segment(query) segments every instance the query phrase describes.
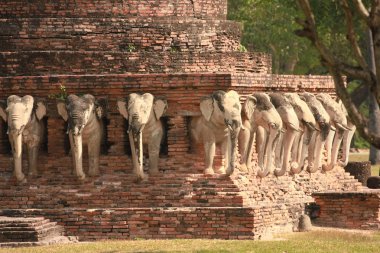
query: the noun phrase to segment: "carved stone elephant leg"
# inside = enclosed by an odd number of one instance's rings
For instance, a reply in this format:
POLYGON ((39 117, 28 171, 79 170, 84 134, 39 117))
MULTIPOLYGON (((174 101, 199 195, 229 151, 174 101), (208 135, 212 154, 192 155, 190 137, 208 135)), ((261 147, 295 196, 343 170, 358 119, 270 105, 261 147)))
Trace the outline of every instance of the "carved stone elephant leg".
POLYGON ((273 125, 272 124, 269 128, 269 133, 267 133, 265 144, 264 158, 265 162, 265 167, 261 170, 258 171, 258 176, 260 177, 264 177, 270 173, 273 169, 273 156, 272 154, 274 142, 277 137, 278 139, 279 130, 273 125))
POLYGON ((357 127, 350 122, 348 122, 348 128, 349 126, 350 130, 344 132, 342 147, 342 161, 339 162, 339 165, 343 167, 344 167, 348 164, 349 152, 351 141, 353 137, 357 127))
POLYGON ((215 150, 216 148, 215 141, 207 141, 204 143, 205 157, 205 165, 206 169, 204 171, 205 174, 214 174, 213 167, 213 162, 215 155, 215 150))
MULTIPOLYGON (((307 168, 308 172, 313 173, 317 171, 319 167, 315 168, 315 161, 316 155, 315 157, 316 152, 316 148, 317 140, 321 138, 319 138, 320 132, 314 132, 313 134, 312 132, 310 139, 310 143, 307 148, 308 150, 308 156, 307 154, 308 160, 308 166, 307 168)), ((305 141, 304 144, 305 146, 305 141)))
POLYGON ((154 174, 159 172, 158 167, 159 159, 160 145, 163 134, 163 132, 161 131, 156 131, 151 137, 148 143, 149 160, 149 164, 150 172, 154 174))
POLYGON ((315 146, 314 152, 315 151, 314 165, 311 169, 309 165, 309 172, 312 173, 316 172, 321 166, 323 149, 326 140, 323 140, 322 136, 320 131, 316 137, 315 146))
POLYGON ((98 139, 93 139, 89 140, 88 145, 88 150, 89 164, 89 168, 88 175, 93 176, 99 175, 99 160, 100 154, 101 140, 97 138, 98 139))
POLYGON ((29 146, 29 144, 27 148, 28 152, 28 157, 29 171, 29 175, 36 175, 38 174, 37 167, 37 163, 38 153, 39 149, 38 146, 29 146))
POLYGON ((218 168, 214 170, 215 173, 220 174, 224 174, 226 171, 226 167, 227 169, 230 160, 228 159, 230 158, 229 151, 229 144, 230 146, 229 140, 224 140, 221 144, 221 149, 223 156, 224 160, 224 164, 223 164, 218 168))
POLYGON ((85 177, 85 175, 83 171, 83 166, 82 162, 83 158, 82 136, 75 136, 71 133, 69 133, 70 144, 72 148, 71 153, 72 151, 73 162, 74 166, 73 166, 75 170, 74 173, 80 180, 83 180, 85 177))
POLYGON ((246 130, 244 131, 240 131, 239 136, 239 141, 238 139, 239 144, 239 148, 241 155, 241 170, 245 172, 249 172, 252 168, 251 157, 253 146, 254 133, 251 129, 250 123, 246 120, 247 121, 243 121, 243 126, 244 126, 246 130))
MULTIPOLYGON (((295 129, 288 128, 285 133, 284 135, 283 142, 283 153, 282 166, 280 171, 276 170, 275 169, 274 174, 277 176, 283 176, 288 170, 290 162, 291 149, 294 141, 295 136, 297 135, 298 131, 294 130, 295 129)), ((292 172, 293 170, 298 168, 298 163, 297 166, 292 164, 291 168, 292 172)))
POLYGON ((131 147, 132 155, 133 169, 139 180, 143 180, 146 179, 146 175, 144 174, 143 167, 143 151, 142 146, 143 148, 142 141, 142 135, 141 131, 135 138, 133 135, 131 130, 129 133, 129 139, 131 147))

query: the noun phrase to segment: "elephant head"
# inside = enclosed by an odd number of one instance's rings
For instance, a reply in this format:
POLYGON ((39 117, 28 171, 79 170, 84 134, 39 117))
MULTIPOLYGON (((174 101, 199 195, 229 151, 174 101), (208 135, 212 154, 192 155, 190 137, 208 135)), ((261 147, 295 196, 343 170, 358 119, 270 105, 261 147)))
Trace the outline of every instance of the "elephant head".
POLYGON ((318 99, 313 94, 306 92, 299 94, 300 98, 306 102, 312 112, 315 119, 317 123, 317 134, 314 135, 309 146, 310 148, 308 153, 310 157, 309 158, 308 170, 312 173, 317 171, 321 165, 321 159, 324 146, 329 134, 331 126, 330 123, 330 117, 318 99))
POLYGON ((241 132, 239 139, 239 148, 241 148, 242 154, 242 159, 243 167, 245 166, 249 169, 250 167, 254 136, 257 132, 256 145, 258 148, 258 164, 259 168, 258 175, 262 178, 272 171, 273 166, 272 157, 273 145, 283 126, 281 118, 279 114, 271 102, 269 96, 264 93, 255 93, 254 95, 248 96, 243 106, 243 110, 244 120, 243 125, 248 131, 241 132), (260 130, 264 129, 264 133, 260 130))
POLYGON ((43 102, 35 102, 33 97, 29 95, 22 97, 12 95, 7 98, 7 105, 6 109, 0 105, 0 115, 4 121, 8 122, 8 134, 12 149, 14 160, 14 169, 17 180, 21 182, 26 182, 25 176, 22 172, 22 143, 25 142, 28 150, 29 172, 31 174, 37 173, 37 161, 38 151, 41 140, 43 137, 44 126, 41 120, 46 114, 46 108, 43 102))
POLYGON ((298 162, 294 161, 290 163, 291 154, 291 150, 296 136, 300 130, 300 125, 298 117, 293 107, 287 99, 282 93, 272 93, 268 96, 270 96, 271 101, 274 106, 279 114, 282 120, 284 133, 280 136, 279 140, 276 144, 277 148, 275 154, 276 162, 277 166, 282 168, 279 170, 275 170, 274 173, 276 176, 280 176, 284 175, 287 170, 288 172, 290 167, 292 171, 298 170, 298 162))
POLYGON ((351 141, 356 130, 356 126, 353 124, 348 116, 348 113, 345 107, 342 102, 343 101, 339 101, 339 104, 341 109, 344 113, 347 119, 347 126, 349 129, 348 131, 344 131, 343 141, 342 146, 342 158, 340 162, 339 163, 340 166, 344 167, 348 164, 349 156, 349 150, 351 142, 351 141))
POLYGON ((143 143, 148 143, 150 168, 153 172, 158 172, 158 161, 160 145, 163 134, 163 128, 160 119, 167 109, 167 100, 155 98, 152 94, 148 93, 143 94, 131 93, 125 101, 118 101, 118 109, 120 113, 128 122, 128 134, 132 152, 132 156, 134 171, 140 180, 144 179, 145 175, 143 171, 143 143))
MULTIPOLYGON (((292 170, 292 173, 295 174, 299 173, 303 169, 306 158, 308 154, 308 150, 310 142, 316 130, 316 122, 312 112, 304 100, 301 99, 297 93, 285 93, 284 95, 293 107, 296 113, 300 123, 300 127, 301 131, 297 135, 295 141, 295 145, 293 146, 292 153, 293 160, 296 160, 298 163, 298 169, 292 170)), ((307 158, 311 159, 311 155, 307 158)))
POLYGON ((65 102, 58 102, 57 105, 58 112, 63 119, 68 122, 67 132, 69 135, 71 149, 73 160, 74 173, 82 180, 86 177, 83 171, 82 156, 83 143, 88 144, 89 162, 89 175, 95 175, 99 173, 99 156, 103 130, 103 123, 101 119, 103 115, 103 111, 97 102, 94 96, 88 94, 82 95, 84 96, 70 95, 67 97, 65 102), (83 136, 86 136, 85 141, 83 140, 83 136))
POLYGON ((322 166, 325 172, 333 169, 337 162, 340 145, 343 139, 344 133, 351 130, 347 125, 347 117, 345 112, 342 108, 330 95, 325 93, 320 93, 316 97, 322 104, 330 117, 330 122, 332 131, 330 131, 329 136, 326 142, 327 158, 327 166, 322 166))

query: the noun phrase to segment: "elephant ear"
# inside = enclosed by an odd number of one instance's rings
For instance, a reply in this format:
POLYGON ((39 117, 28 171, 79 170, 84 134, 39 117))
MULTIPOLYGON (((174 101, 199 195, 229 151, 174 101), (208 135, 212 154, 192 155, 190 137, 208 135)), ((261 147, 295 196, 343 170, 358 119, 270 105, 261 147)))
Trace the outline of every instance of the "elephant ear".
POLYGON ((200 109, 202 114, 206 119, 207 121, 211 121, 210 120, 214 110, 214 99, 210 96, 209 96, 201 99, 200 105, 200 109))
POLYGON ((68 114, 67 110, 66 105, 63 101, 59 101, 57 104, 58 115, 59 114, 66 122, 68 119, 68 114))
POLYGON ((47 111, 46 107, 44 103, 45 102, 39 101, 35 103, 35 114, 38 120, 40 120, 46 115, 47 111))
POLYGON ((7 119, 6 106, 6 105, 5 101, 0 100, 0 116, 6 123, 7 119))
POLYGON ((105 117, 106 113, 106 109, 108 108, 107 104, 107 100, 103 98, 95 100, 95 113, 98 119, 105 117))
POLYGON ((127 120, 128 120, 128 115, 127 104, 128 102, 124 100, 118 100, 117 103, 119 113, 127 120))
POLYGON ((157 120, 161 119, 160 118, 165 112, 167 108, 167 100, 165 99, 159 98, 161 99, 155 99, 153 106, 154 116, 155 114, 156 120, 157 120))
POLYGON ((253 96, 247 96, 247 98, 244 104, 243 109, 244 112, 247 118, 250 120, 253 114, 257 104, 257 99, 253 96))

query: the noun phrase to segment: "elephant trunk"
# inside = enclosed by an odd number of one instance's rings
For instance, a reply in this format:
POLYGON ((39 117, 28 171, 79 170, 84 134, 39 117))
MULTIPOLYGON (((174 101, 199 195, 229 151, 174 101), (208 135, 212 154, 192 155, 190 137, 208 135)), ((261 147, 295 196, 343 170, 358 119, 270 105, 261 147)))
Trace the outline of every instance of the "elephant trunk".
POLYGON ((340 145, 342 141, 345 130, 338 128, 337 128, 333 141, 331 154, 330 163, 327 164, 327 166, 322 166, 323 170, 325 171, 329 171, 333 169, 337 163, 337 161, 340 145))
POLYGON ((138 178, 138 180, 142 180, 145 179, 145 175, 143 171, 143 154, 142 133, 141 129, 138 130, 140 131, 134 131, 132 127, 132 131, 129 132, 129 139, 131 147, 132 155, 132 159, 134 171, 138 178))
POLYGON ((344 132, 342 147, 342 161, 338 164, 343 167, 344 167, 348 164, 348 160, 350 145, 352 139, 356 129, 356 126, 352 124, 349 122, 348 126, 350 127, 350 130, 344 132))
POLYGON ((14 162, 14 167, 15 175, 18 181, 21 182, 26 182, 25 176, 22 171, 22 134, 17 132, 15 132, 9 135, 11 144, 12 144, 12 150, 14 162))
POLYGON ((73 148, 72 153, 73 151, 73 160, 75 172, 79 179, 83 180, 85 177, 85 175, 83 171, 83 164, 82 160, 83 154, 82 139, 82 135, 75 135, 71 133, 70 133, 72 140, 72 144, 73 148))

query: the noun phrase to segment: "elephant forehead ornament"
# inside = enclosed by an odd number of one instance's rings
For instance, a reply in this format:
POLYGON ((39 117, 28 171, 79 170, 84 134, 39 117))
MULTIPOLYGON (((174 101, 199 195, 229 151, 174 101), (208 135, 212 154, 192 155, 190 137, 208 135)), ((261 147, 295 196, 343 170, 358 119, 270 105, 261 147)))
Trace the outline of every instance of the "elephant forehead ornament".
POLYGON ((238 135, 242 127, 240 98, 237 92, 233 91, 223 92, 225 91, 215 91, 209 96, 202 98, 200 104, 200 109, 202 116, 192 118, 190 125, 191 135, 196 142, 201 142, 204 144, 205 154, 205 174, 214 174, 213 163, 215 154, 216 144, 221 144, 227 169, 222 165, 216 172, 219 173, 225 173, 229 176, 234 172, 237 141, 238 135))
POLYGON ((44 135, 45 127, 44 123, 40 120, 46 115, 46 107, 42 101, 36 102, 32 96, 28 95, 21 97, 14 95, 10 95, 7 100, 7 104, 6 109, 4 104, 0 104, 0 115, 4 121, 8 122, 8 135, 12 150, 14 161, 14 172, 16 177, 19 182, 24 183, 27 181, 22 171, 22 144, 25 143, 28 154, 29 175, 37 174, 37 169, 38 151, 44 135))
POLYGON ((166 99, 160 98, 155 98, 152 94, 148 93, 142 94, 132 93, 125 100, 121 100, 117 103, 119 112, 128 122, 128 133, 132 154, 133 169, 139 181, 147 178, 143 170, 143 144, 148 144, 149 161, 150 173, 158 173, 158 167, 160 146, 164 133, 164 128, 160 119, 167 109, 167 103, 166 99))
POLYGON ((94 176, 99 174, 99 164, 100 148, 103 136, 103 123, 102 119, 103 115, 103 110, 96 100, 95 97, 89 94, 82 95, 84 96, 69 95, 64 102, 58 102, 57 105, 58 112, 64 120, 68 122, 67 132, 69 136, 71 150, 73 163, 73 170, 77 177, 82 180, 86 177, 83 171, 82 156, 83 145, 88 145, 89 165, 88 175, 94 176))

